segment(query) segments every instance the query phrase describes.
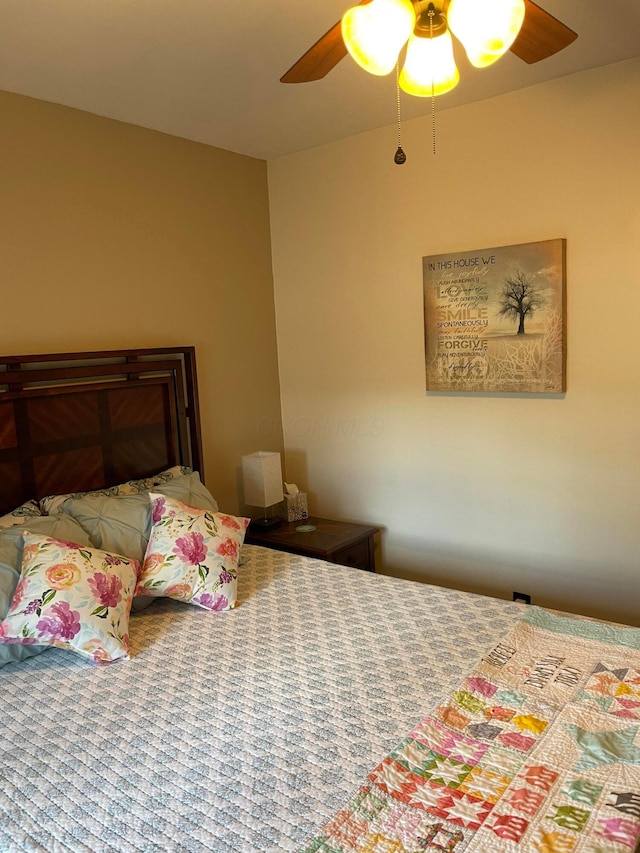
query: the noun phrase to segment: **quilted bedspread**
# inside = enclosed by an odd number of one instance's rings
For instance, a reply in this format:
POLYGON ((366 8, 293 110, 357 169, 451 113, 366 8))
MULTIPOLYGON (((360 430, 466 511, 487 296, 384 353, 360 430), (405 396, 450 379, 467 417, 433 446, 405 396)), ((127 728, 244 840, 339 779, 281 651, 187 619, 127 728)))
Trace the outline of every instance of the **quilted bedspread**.
MULTIPOLYGON (((169 600, 158 601, 131 620, 132 660, 99 668, 68 651, 55 649, 0 670, 0 852, 5 853, 140 853, 146 851, 213 851, 217 853, 301 850, 379 762, 430 708, 439 705, 487 649, 518 621, 524 606, 390 578, 246 545, 249 562, 239 570, 239 608, 215 614, 169 600)), ((565 796, 556 803, 575 821, 590 806, 565 796)), ((471 715, 477 688, 454 706, 471 715)), ((403 805, 380 786, 374 796, 403 805)), ((546 721, 543 712, 527 706, 526 715, 546 721)), ((621 827, 635 815, 615 810, 621 827)), ((595 701, 579 707, 598 711, 600 696, 592 693, 595 701)), ((620 779, 612 788, 624 796, 629 786, 620 779)), ((447 773, 457 767, 452 744, 447 773)), ((578 715, 569 725, 590 728, 578 715)), ((504 745, 504 756, 518 755, 512 746, 504 745)), ((508 707, 496 696, 491 707, 508 707)), ((450 787, 452 804, 461 789, 450 787)), ((590 787, 582 797, 596 796, 590 787)))
POLYGON ((534 608, 521 623, 487 651, 480 663, 435 711, 420 721, 370 773, 358 791, 306 848, 307 853, 415 853, 422 851, 464 853, 632 853, 640 841, 640 630, 552 615, 534 608))

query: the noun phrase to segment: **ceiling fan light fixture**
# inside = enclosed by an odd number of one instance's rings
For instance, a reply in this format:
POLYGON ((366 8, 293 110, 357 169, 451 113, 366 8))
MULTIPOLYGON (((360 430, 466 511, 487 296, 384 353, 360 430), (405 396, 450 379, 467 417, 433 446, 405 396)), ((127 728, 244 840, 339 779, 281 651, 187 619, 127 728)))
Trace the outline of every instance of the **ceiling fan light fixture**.
POLYGON ((411 0, 373 0, 369 4, 351 7, 344 15, 341 24, 343 41, 353 59, 365 70, 374 75, 382 76, 390 73, 395 66, 399 52, 411 34, 416 22, 416 14, 411 0))
POLYGON ((459 81, 459 73, 454 59, 452 39, 447 30, 439 36, 432 38, 414 34, 409 38, 405 62, 399 77, 400 88, 408 94, 421 97, 429 97, 444 94, 452 90, 459 81))
POLYGON ((509 49, 519 32, 523 22, 525 13, 525 0, 468 0, 451 0, 447 15, 449 25, 454 35, 461 41, 473 66, 480 68, 487 67, 496 61, 509 49))

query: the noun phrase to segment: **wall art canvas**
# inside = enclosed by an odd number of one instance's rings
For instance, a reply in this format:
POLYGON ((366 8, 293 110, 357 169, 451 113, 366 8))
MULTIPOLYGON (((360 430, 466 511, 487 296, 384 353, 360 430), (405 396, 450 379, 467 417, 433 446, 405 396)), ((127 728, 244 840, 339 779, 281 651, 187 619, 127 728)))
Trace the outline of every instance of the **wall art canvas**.
POLYGON ((426 256, 423 261, 426 386, 428 391, 508 392, 515 393, 560 393, 566 391, 566 239, 544 241, 496 248, 426 256))

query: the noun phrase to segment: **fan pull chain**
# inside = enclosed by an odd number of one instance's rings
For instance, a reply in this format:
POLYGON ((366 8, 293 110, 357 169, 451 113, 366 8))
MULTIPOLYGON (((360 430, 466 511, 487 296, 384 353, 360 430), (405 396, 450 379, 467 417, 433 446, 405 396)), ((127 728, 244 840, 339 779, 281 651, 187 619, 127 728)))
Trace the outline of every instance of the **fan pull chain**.
POLYGON ((399 64, 397 61, 396 66, 396 94, 397 116, 397 131, 398 147, 394 157, 394 163, 398 165, 403 165, 406 161, 406 155, 402 147, 401 128, 401 109, 400 98, 399 75, 399 64))
MULTIPOLYGON (((435 106, 435 88, 434 75, 432 71, 432 81, 431 106, 432 128, 432 137, 433 155, 436 156, 436 129, 435 106)), ((431 4, 428 10, 430 36, 431 42, 433 45, 433 18, 436 12, 431 4)))

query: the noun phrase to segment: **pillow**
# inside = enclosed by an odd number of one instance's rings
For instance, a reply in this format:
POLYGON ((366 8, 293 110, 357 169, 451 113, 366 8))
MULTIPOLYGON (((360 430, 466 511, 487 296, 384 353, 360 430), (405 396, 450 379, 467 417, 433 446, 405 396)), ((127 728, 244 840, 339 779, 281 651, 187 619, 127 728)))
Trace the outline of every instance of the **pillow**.
MULTIPOLYGON (((0 530, 0 622, 6 617, 17 586, 20 575, 23 546, 23 534, 25 530, 86 546, 90 545, 89 537, 76 520, 68 516, 60 515, 58 516, 43 516, 21 519, 20 526, 15 526, 9 529, 0 530)), ((0 668, 9 662, 20 661, 44 651, 47 647, 42 645, 0 645, 0 668)))
POLYGON ((77 498, 89 495, 103 495, 112 496, 131 495, 150 490, 183 475, 191 473, 192 469, 184 466, 174 466, 151 477, 137 480, 131 480, 121 484, 99 490, 70 494, 49 496, 42 499, 39 505, 42 513, 51 515, 59 512, 62 504, 69 498, 77 498))
MULTIPOLYGON (((144 558, 152 523, 149 495, 145 493, 123 496, 92 494, 76 498, 69 498, 60 506, 60 511, 68 514, 76 519, 86 531, 96 547, 133 558, 141 563, 144 558)), ((217 503, 202 483, 196 471, 186 475, 179 476, 159 487, 155 491, 201 509, 217 511, 217 503)))
POLYGON ((250 520, 195 508, 157 493, 151 493, 153 526, 136 593, 156 597, 169 597, 215 611, 227 610, 235 607, 237 602, 237 569, 239 553, 250 520))
POLYGON ((97 663, 107 663, 129 658, 129 642, 128 631, 130 610, 140 565, 134 560, 25 531, 21 575, 8 614, 0 626, 0 644, 51 645, 72 650, 97 663))
POLYGON ((37 502, 33 500, 30 500, 5 515, 0 516, 0 529, 8 528, 22 524, 26 518, 36 517, 40 517, 42 513, 37 502))

